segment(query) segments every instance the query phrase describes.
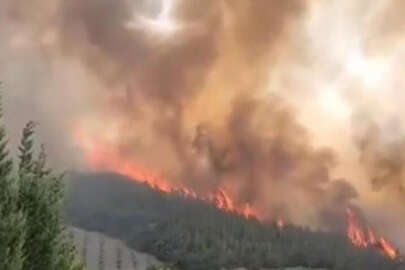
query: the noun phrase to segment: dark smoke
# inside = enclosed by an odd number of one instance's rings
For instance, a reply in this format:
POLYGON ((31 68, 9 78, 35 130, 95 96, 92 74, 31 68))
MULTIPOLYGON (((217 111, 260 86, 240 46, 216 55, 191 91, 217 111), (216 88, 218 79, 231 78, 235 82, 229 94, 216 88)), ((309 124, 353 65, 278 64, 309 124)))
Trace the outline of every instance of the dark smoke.
MULTIPOLYGON (((2 20, 11 26, 0 26, 2 34, 14 39, 13 28, 29 36, 21 45, 30 57, 38 53, 40 59, 25 59, 32 68, 37 85, 22 72, 19 85, 27 89, 36 89, 35 93, 9 86, 18 101, 26 94, 34 95, 35 99, 22 99, 33 106, 21 106, 17 108, 45 123, 44 130, 46 142, 54 140, 53 150, 67 156, 78 127, 103 142, 109 133, 114 132, 113 146, 118 156, 135 163, 140 162, 164 175, 175 183, 188 186, 203 194, 225 186, 238 203, 250 203, 272 218, 276 214, 301 224, 331 224, 330 216, 341 213, 357 194, 348 181, 333 179, 330 172, 337 162, 333 152, 327 149, 318 149, 313 146, 311 136, 296 119, 296 114, 283 99, 272 94, 266 89, 270 72, 274 69, 279 57, 279 50, 288 43, 288 36, 294 28, 294 22, 306 13, 309 0, 277 0, 179 1, 175 17, 184 27, 170 37, 163 37, 142 27, 128 27, 141 13, 156 17, 158 6, 146 1, 91 0, 53 1, 25 1, 6 0, 1 3, 2 20), (38 62, 45 67, 44 74, 38 74, 36 68, 38 62), (65 91, 74 95, 74 109, 67 103, 73 99, 65 91), (47 107, 54 101, 61 106, 47 107), (41 109, 32 114, 36 107, 41 109), (38 10, 44 10, 40 17, 38 10)), ((7 66, 13 59, 2 55, 1 74, 15 68, 7 66)), ((4 46, 9 51, 20 53, 14 42, 4 46)), ((101 152, 104 146, 101 142, 97 147, 101 152)), ((82 167, 86 162, 77 158, 82 167)))

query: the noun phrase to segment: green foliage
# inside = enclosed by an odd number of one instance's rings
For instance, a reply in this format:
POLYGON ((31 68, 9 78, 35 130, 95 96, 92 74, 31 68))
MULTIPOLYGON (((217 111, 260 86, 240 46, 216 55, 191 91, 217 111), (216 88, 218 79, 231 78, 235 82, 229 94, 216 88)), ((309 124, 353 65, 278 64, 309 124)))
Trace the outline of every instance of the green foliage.
POLYGON ((33 137, 35 125, 35 123, 31 121, 24 127, 23 132, 20 143, 19 150, 20 154, 19 155, 19 174, 20 178, 22 178, 27 175, 33 172, 34 164, 35 164, 33 158, 33 148, 34 144, 33 137))
POLYGON ((384 256, 376 249, 357 249, 343 235, 310 230, 293 226, 286 226, 282 231, 274 224, 263 224, 256 220, 249 220, 230 214, 225 213, 206 203, 195 200, 186 199, 179 195, 170 195, 159 193, 142 184, 138 184, 112 174, 84 175, 72 174, 70 197, 67 210, 71 221, 75 225, 92 231, 96 230, 123 240, 130 246, 136 249, 153 254, 163 261, 171 263, 180 269, 189 270, 214 270, 223 268, 232 269, 239 267, 250 269, 289 267, 300 266, 314 268, 354 270, 364 269, 371 270, 381 270, 400 269, 402 263, 393 261, 384 256))
MULTIPOLYGON (((0 269, 21 270, 24 262, 23 246, 25 237, 25 219, 23 213, 18 208, 18 185, 17 178, 12 176, 12 161, 8 155, 6 133, 3 124, 1 124, 0 129, 0 269)), ((2 107, 0 103, 0 120, 2 120, 2 107)))
POLYGON ((63 176, 55 174, 50 170, 46 168, 46 156, 43 146, 37 159, 34 159, 34 152, 33 150, 34 142, 33 138, 35 125, 33 122, 29 122, 24 129, 19 149, 20 153, 19 173, 21 188, 20 186, 19 198, 20 206, 25 216, 27 221, 25 242, 23 251, 26 257, 24 264, 24 269, 39 270, 80 269, 80 267, 75 261, 75 251, 71 242, 68 238, 64 227, 61 213, 62 203, 64 193, 63 176))
MULTIPOLYGON (((68 236, 63 224, 62 215, 62 200, 64 196, 64 188, 62 176, 55 174, 50 170, 46 168, 46 156, 43 146, 40 153, 36 158, 34 151, 34 142, 33 138, 35 125, 33 122, 29 122, 24 129, 19 148, 19 158, 18 171, 14 173, 12 160, 7 149, 7 142, 5 128, 0 125, 0 270, 83 270, 82 264, 77 261, 72 240, 68 236)), ((2 119, 2 110, 0 105, 0 119, 2 119)))

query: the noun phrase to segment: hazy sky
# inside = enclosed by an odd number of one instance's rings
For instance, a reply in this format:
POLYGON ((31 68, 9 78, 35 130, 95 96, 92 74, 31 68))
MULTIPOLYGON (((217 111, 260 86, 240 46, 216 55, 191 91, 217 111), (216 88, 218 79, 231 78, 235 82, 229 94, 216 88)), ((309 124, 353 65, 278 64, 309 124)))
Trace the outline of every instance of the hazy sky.
POLYGON ((47 145, 51 162, 56 166, 69 169, 113 170, 136 177, 151 173, 165 179, 168 185, 185 186, 203 195, 223 187, 240 203, 249 203, 270 216, 282 215, 294 223, 329 228, 343 215, 345 206, 360 207, 377 228, 401 245, 405 240, 404 191, 405 133, 404 129, 405 75, 402 67, 405 63, 405 3, 401 0, 256 0, 131 0, 35 0, 28 2, 21 0, 3 0, 0 4, 0 78, 3 82, 7 126, 14 146, 24 122, 30 120, 39 121, 38 138, 47 145))

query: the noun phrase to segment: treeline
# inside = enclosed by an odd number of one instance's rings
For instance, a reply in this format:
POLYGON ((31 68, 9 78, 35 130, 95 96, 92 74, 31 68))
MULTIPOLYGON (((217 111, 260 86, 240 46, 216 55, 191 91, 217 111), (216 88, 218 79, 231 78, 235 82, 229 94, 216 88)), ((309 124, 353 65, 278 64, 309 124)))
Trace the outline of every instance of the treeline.
MULTIPOLYGON (((19 148, 19 154, 17 162, 13 161, 8 151, 8 144, 5 127, 1 123, 0 130, 0 270, 83 270, 81 264, 77 261, 73 245, 63 225, 62 214, 63 184, 62 175, 55 174, 46 166, 46 155, 43 147, 37 156, 34 152, 35 145, 33 139, 35 123, 31 122, 24 128, 19 148)), ((2 111, 0 106, 0 120, 3 119, 2 111)))
POLYGON ((243 266, 249 269, 292 267, 300 266, 314 268, 350 270, 367 269, 398 269, 400 264, 381 255, 376 249, 357 249, 350 244, 343 235, 319 232, 315 232, 292 226, 287 226, 281 229, 274 224, 265 225, 253 220, 247 220, 220 212, 213 208, 202 205, 192 204, 188 210, 182 213, 172 212, 169 218, 163 219, 143 231, 138 231, 132 234, 129 244, 144 251, 152 253, 162 260, 171 262, 182 269, 193 269, 197 270, 226 268, 230 269, 243 266))
POLYGON ((249 220, 230 214, 225 213, 208 204, 195 200, 186 199, 178 195, 161 194, 144 185, 131 182, 123 177, 111 174, 88 175, 80 174, 72 174, 71 192, 67 211, 70 219, 75 225, 90 230, 96 230, 124 240, 128 245, 136 249, 153 254, 163 261, 171 263, 180 269, 189 270, 200 270, 243 267, 250 269, 288 267, 300 266, 304 267, 349 270, 375 270, 405 269, 400 261, 389 259, 375 249, 358 249, 351 244, 344 235, 309 230, 293 226, 285 226, 282 230, 275 224, 263 224, 254 220, 249 220))

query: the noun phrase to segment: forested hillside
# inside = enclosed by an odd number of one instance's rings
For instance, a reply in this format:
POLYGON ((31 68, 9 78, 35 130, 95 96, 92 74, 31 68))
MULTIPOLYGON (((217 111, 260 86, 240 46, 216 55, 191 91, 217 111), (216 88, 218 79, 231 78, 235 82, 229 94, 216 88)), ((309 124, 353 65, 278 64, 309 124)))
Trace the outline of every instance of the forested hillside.
POLYGON ((315 268, 350 270, 404 269, 399 260, 391 260, 381 254, 375 248, 359 249, 352 246, 343 234, 311 231, 307 229, 291 226, 280 228, 275 224, 263 224, 255 220, 249 220, 223 212, 206 203, 184 198, 180 195, 169 195, 158 192, 145 185, 129 181, 124 177, 111 174, 99 174, 95 175, 72 173, 71 176, 67 210, 68 218, 73 225, 87 229, 99 231, 122 240, 135 249, 153 254, 163 261, 173 263, 181 269, 198 270, 244 267, 251 269, 301 266, 315 268))

